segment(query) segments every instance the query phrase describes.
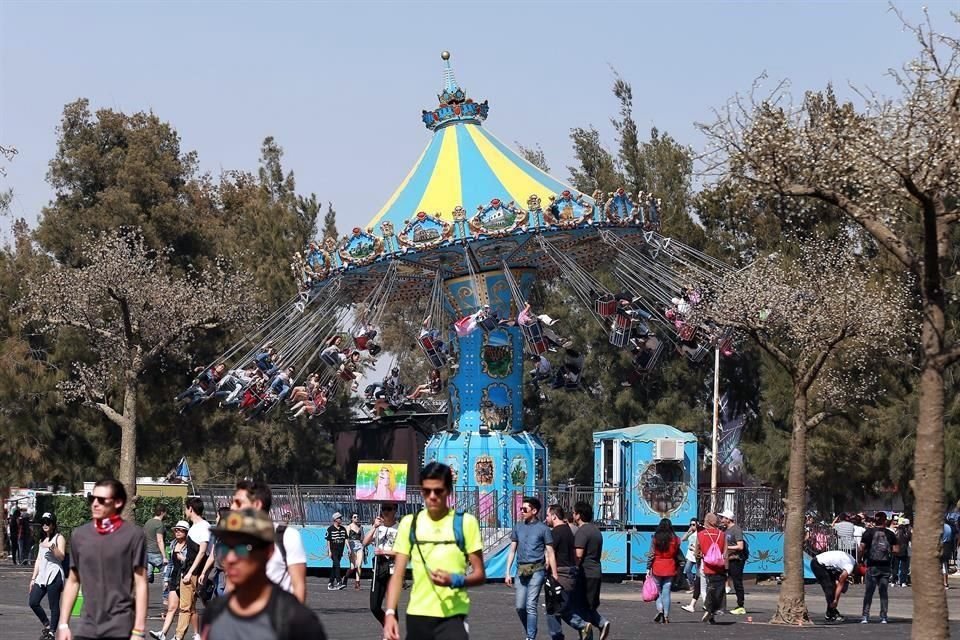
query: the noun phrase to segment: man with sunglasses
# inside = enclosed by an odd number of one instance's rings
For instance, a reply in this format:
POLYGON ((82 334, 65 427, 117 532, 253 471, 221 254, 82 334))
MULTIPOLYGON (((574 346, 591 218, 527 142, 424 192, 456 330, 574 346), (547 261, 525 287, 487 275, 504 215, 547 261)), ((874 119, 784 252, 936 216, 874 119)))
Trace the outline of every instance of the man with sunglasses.
MULTIPOLYGON (((306 554, 299 531, 284 524, 275 526, 275 551, 271 556, 267 566, 268 577, 285 590, 293 594, 303 604, 306 600, 306 554)), ((249 508, 261 510, 270 515, 272 506, 272 492, 268 484, 254 480, 242 480, 237 483, 232 505, 234 510, 249 508)))
POLYGON ((554 580, 558 580, 551 529, 539 520, 540 502, 538 498, 530 496, 523 496, 521 508, 521 522, 516 524, 511 535, 511 545, 508 552, 505 583, 509 587, 515 582, 511 574, 514 560, 517 559, 517 568, 515 608, 526 632, 526 639, 531 640, 536 638, 538 629, 539 597, 548 571, 554 580))
POLYGON ((88 498, 93 521, 72 531, 70 543, 70 572, 60 605, 60 623, 57 628, 56 640, 72 640, 74 636, 68 622, 82 583, 85 598, 82 613, 74 628, 77 640, 88 638, 144 640, 148 600, 148 588, 146 574, 146 539, 142 529, 131 522, 126 522, 119 516, 128 498, 124 485, 115 479, 99 480, 88 498))
POLYGON ((468 636, 467 616, 470 610, 470 601, 466 588, 484 584, 486 578, 483 562, 482 542, 478 520, 471 514, 458 514, 449 508, 448 501, 453 491, 453 476, 449 466, 432 461, 421 471, 421 491, 425 508, 417 513, 405 516, 400 524, 393 549, 395 553, 395 569, 389 585, 386 601, 384 636, 385 640, 400 640, 400 633, 396 610, 402 590, 404 575, 409 562, 413 568, 413 584, 407 608, 406 620, 408 640, 465 640, 468 636))
POLYGON ((374 519, 373 526, 362 541, 363 547, 374 544, 373 575, 371 582, 369 607, 371 611, 381 625, 385 622, 383 603, 391 577, 394 572, 394 558, 395 554, 393 548, 396 540, 398 528, 396 520, 396 503, 386 503, 381 506, 381 514, 374 519))
POLYGON ((265 512, 248 508, 228 513, 213 531, 217 539, 215 551, 233 588, 229 594, 210 603, 203 613, 201 624, 201 635, 206 640, 325 640, 326 636, 318 617, 294 596, 271 581, 267 574, 267 564, 274 551, 275 532, 273 523, 265 512))

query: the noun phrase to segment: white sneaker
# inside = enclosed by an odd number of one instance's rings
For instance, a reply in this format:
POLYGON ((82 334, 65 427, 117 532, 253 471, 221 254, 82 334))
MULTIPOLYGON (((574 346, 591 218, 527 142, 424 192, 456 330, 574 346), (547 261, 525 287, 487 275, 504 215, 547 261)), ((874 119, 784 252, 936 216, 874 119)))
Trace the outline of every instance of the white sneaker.
POLYGON ((683 605, 681 608, 686 611, 690 613, 695 613, 695 609, 693 605, 691 604, 687 604, 689 605, 683 605))
POLYGON ((150 630, 149 633, 150 637, 154 639, 155 640, 165 640, 165 638, 164 634, 159 631, 150 630))

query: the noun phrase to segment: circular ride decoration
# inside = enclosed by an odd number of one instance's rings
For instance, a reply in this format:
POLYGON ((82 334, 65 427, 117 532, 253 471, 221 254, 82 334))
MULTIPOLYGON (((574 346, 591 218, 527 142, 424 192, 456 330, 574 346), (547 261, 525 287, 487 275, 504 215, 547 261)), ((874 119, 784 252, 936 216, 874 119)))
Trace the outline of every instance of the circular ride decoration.
POLYGON ((668 517, 683 505, 687 494, 688 488, 682 477, 682 468, 677 465, 676 469, 679 473, 679 477, 664 477, 663 465, 652 463, 638 472, 637 488, 647 507, 662 517, 668 517))

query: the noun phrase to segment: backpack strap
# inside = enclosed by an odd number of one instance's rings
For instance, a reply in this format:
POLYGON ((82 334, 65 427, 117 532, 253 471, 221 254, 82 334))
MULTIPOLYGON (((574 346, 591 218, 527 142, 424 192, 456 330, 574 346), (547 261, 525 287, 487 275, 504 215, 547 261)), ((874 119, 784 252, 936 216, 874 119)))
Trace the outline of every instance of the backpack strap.
POLYGON ((279 550, 281 554, 285 567, 287 563, 287 553, 284 544, 284 535, 287 529, 287 524, 282 524, 277 527, 275 533, 275 545, 279 550))
POLYGON ((416 536, 417 520, 419 515, 419 511, 416 511, 413 515, 412 523, 410 527, 409 538, 411 548, 418 545, 416 536))
MULTIPOLYGON (((455 511, 453 521, 453 527, 454 541, 460 550, 466 555, 464 527, 464 512, 460 511, 455 511)), ((418 511, 413 514, 409 535, 409 540, 412 548, 418 546, 416 534, 417 521, 420 511, 418 511)))
POLYGON ((201 628, 201 633, 203 637, 207 637, 205 632, 224 611, 226 611, 232 594, 227 594, 225 597, 212 599, 204 605, 204 611, 202 617, 203 628, 201 628))
POLYGON ((272 596, 273 601, 269 611, 269 617, 272 629, 276 635, 277 640, 291 640, 290 627, 290 623, 295 611, 296 607, 294 603, 298 601, 290 594, 277 586, 274 586, 274 592, 272 596))
POLYGON ((464 529, 463 525, 464 519, 464 512, 460 511, 456 511, 454 515, 453 524, 454 539, 459 549, 466 555, 464 529))

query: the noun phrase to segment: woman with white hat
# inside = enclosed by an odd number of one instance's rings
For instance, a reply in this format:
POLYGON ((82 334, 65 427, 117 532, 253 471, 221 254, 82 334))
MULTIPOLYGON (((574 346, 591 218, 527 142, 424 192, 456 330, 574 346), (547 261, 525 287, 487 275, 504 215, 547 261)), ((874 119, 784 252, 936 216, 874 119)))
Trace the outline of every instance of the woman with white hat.
POLYGON ((184 520, 179 520, 172 529, 174 537, 168 556, 170 560, 170 570, 165 582, 170 588, 167 601, 167 609, 162 631, 149 631, 150 636, 156 640, 164 639, 173 623, 175 616, 179 609, 180 602, 179 598, 182 574, 184 570, 184 565, 188 552, 188 544, 195 544, 186 537, 191 525, 184 520))

